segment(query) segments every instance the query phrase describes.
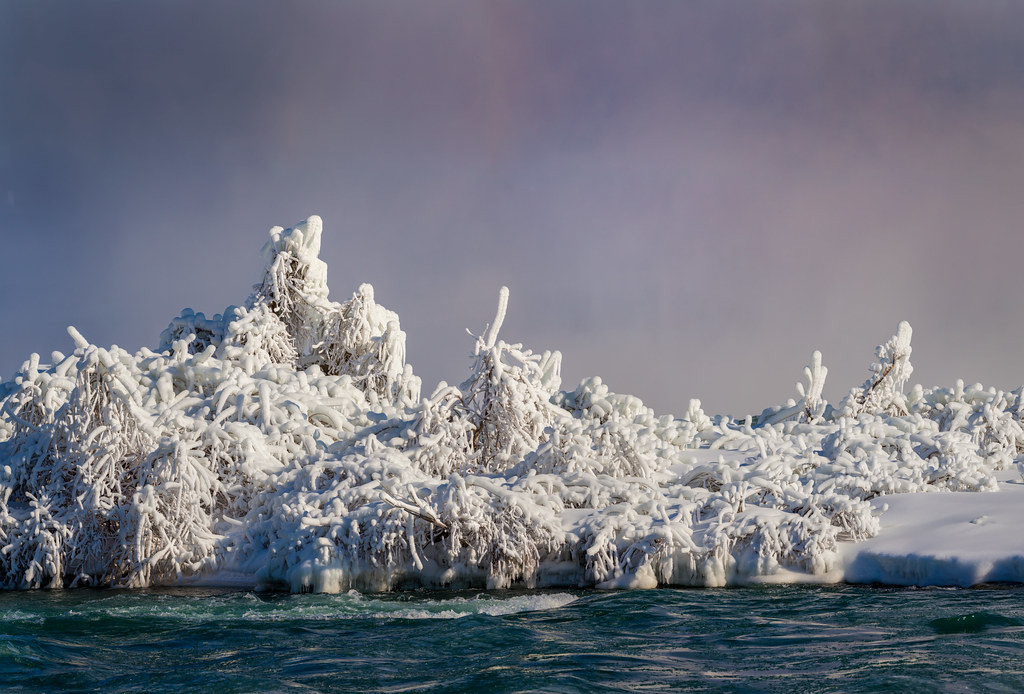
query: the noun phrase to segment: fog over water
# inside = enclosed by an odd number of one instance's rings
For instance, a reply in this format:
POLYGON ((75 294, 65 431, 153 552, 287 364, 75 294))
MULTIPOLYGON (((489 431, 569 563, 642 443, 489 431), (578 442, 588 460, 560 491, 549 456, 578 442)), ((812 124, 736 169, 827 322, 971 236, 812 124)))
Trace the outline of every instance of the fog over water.
POLYGON ((835 400, 866 378, 873 351, 905 318, 914 326, 914 382, 949 385, 957 377, 1007 389, 1023 384, 1024 309, 1018 295, 1024 255, 1024 4, 992 1, 746 2, 445 2, 417 3, 55 2, 0 2, 0 378, 7 379, 30 353, 74 348, 63 328, 73 323, 94 343, 156 347, 161 329, 185 306, 211 314, 244 300, 263 265, 257 253, 270 226, 321 214, 333 298, 341 302, 363 282, 372 282, 378 302, 398 312, 408 337, 408 357, 428 390, 440 379, 458 383, 468 372, 471 339, 492 317, 501 284, 512 290, 503 339, 562 352, 565 388, 591 374, 665 412, 682 412, 694 396, 710 411, 745 414, 792 397, 803 366, 819 348, 830 371, 824 397, 835 400))

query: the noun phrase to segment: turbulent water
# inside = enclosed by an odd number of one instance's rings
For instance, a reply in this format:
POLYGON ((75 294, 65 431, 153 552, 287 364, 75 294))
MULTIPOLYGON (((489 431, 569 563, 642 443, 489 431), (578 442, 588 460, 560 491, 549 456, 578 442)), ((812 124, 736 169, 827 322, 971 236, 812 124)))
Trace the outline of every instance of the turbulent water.
POLYGON ((990 587, 967 590, 768 586, 742 589, 591 592, 396 593, 373 595, 296 595, 199 589, 136 591, 67 591, 0 593, 0 689, 7 691, 272 691, 808 691, 1020 691, 1024 686, 1024 587, 990 587))

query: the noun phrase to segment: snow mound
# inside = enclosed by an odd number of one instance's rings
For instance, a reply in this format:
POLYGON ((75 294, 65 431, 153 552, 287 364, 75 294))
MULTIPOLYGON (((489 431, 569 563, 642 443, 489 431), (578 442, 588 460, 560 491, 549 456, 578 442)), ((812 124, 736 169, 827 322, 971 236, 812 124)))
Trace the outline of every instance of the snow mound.
POLYGON ((896 495, 875 501, 876 505, 884 505, 883 532, 871 540, 844 548, 845 579, 853 582, 924 586, 963 586, 1001 582, 1024 583, 1024 540, 1019 531, 1021 511, 1024 506, 1024 485, 1018 476, 1016 480, 1004 479, 1000 491, 989 494, 896 495))
MULTIPOLYGON (((71 327, 72 354, 32 355, 12 379, 0 385, 0 587, 17 588, 243 582, 300 592, 379 591, 415 587, 593 586, 635 588, 669 585, 717 586, 756 580, 878 580, 893 582, 1024 580, 1019 556, 1010 568, 994 552, 987 570, 978 562, 896 566, 878 536, 884 520, 880 498, 954 498, 920 492, 993 492, 1024 451, 1021 393, 974 386, 903 391, 911 372, 910 326, 902 322, 893 338, 879 347, 870 378, 834 408, 821 398, 827 371, 816 351, 795 400, 742 420, 706 414, 694 399, 683 416, 657 415, 634 396, 615 394, 597 377, 561 391, 559 352, 535 352, 499 338, 510 296, 502 287, 495 319, 474 342, 469 375, 458 387, 442 382, 426 398, 408 363, 398 315, 376 303, 372 286, 363 283, 344 304, 330 300, 326 265, 318 258, 323 222, 314 216, 290 229, 274 227, 263 250, 266 269, 245 303, 210 317, 187 308, 170 322, 155 350, 128 351, 93 344, 71 327)), ((1005 533, 1012 521, 993 510, 986 517, 1005 533)), ((934 534, 952 536, 954 527, 940 526, 934 534)))

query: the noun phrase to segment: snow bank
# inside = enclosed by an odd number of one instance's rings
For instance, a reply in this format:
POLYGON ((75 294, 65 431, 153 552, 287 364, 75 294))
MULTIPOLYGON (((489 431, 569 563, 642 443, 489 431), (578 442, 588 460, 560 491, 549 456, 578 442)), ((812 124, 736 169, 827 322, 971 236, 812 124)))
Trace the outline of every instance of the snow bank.
POLYGON ((882 515, 882 530, 878 536, 862 543, 843 547, 845 579, 851 582, 925 586, 967 586, 991 582, 1024 583, 1024 536, 1019 529, 1024 505, 1024 484, 1015 472, 1016 480, 1005 480, 1000 491, 987 494, 903 494, 880 499, 875 505, 886 509, 882 515))
POLYGON ((1011 528, 1019 488, 1007 483, 1024 448, 1021 394, 974 386, 903 391, 911 372, 910 325, 879 347, 867 381, 834 407, 821 398, 827 370, 815 352, 794 400, 743 420, 708 415, 692 400, 684 416, 657 415, 635 397, 612 393, 598 377, 561 391, 559 353, 534 351, 499 339, 509 297, 502 287, 495 318, 475 340, 469 374, 458 387, 441 382, 427 398, 407 361, 398 315, 377 304, 372 287, 363 283, 344 304, 330 300, 326 266, 318 257, 323 223, 315 216, 289 230, 275 226, 265 247, 266 270, 246 302, 209 317, 186 308, 165 330, 155 351, 99 347, 71 328, 72 354, 32 355, 12 379, 0 385, 0 585, 8 588, 230 582, 320 592, 428 587, 590 586, 634 588, 662 585, 717 586, 751 581, 846 580, 967 585, 990 580, 1022 580, 1021 559, 1011 528))

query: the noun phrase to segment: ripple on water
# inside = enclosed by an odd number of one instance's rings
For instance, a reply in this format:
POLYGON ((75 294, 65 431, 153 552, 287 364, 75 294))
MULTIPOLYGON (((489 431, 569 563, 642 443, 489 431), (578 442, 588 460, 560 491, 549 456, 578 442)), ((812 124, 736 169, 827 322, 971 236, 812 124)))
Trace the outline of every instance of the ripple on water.
POLYGON ((1020 620, 985 611, 930 620, 929 624, 935 632, 940 634, 973 633, 979 633, 995 629, 1013 627, 1023 625, 1020 620))
POLYGON ((389 594, 296 595, 215 591, 112 591, 0 594, 0 653, 0 682, 13 691, 201 689, 218 692, 312 689, 326 691, 616 691, 682 689, 700 691, 897 691, 911 684, 923 691, 954 691, 967 680, 975 688, 1011 691, 1024 690, 1024 588, 935 591, 844 586, 818 587, 776 586, 721 590, 587 591, 417 592, 389 594))

